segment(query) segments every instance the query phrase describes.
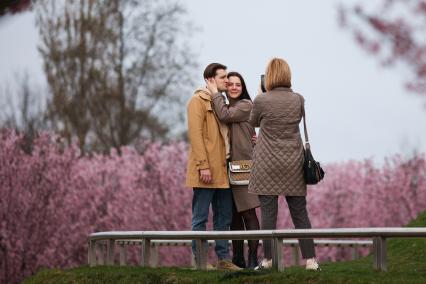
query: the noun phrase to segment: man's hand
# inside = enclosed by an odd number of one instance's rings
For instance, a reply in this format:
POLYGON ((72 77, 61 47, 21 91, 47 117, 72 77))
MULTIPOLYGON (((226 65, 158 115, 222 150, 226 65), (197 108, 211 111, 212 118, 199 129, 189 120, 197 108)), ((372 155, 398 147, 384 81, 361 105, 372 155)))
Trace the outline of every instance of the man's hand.
POLYGON ((205 81, 207 85, 208 86, 206 86, 209 91, 210 91, 211 95, 216 94, 218 91, 217 85, 215 80, 213 79, 215 78, 207 78, 209 79, 205 79, 205 81))
POLYGON ((200 180, 204 183, 208 184, 212 182, 212 177, 211 173, 209 169, 204 169, 199 171, 200 173, 200 180))

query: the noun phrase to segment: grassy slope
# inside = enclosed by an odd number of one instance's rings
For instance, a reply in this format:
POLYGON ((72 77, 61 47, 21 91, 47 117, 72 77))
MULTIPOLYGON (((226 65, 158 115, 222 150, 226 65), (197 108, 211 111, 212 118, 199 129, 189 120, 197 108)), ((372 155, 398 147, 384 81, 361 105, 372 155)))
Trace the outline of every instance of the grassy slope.
MULTIPOLYGON (((286 269, 283 273, 268 271, 262 272, 246 271, 231 273, 216 271, 202 272, 179 268, 162 268, 152 269, 136 267, 114 267, 102 266, 91 268, 86 266, 67 270, 41 270, 37 275, 26 280, 23 284, 54 283, 151 283, 157 284, 162 283, 292 283, 426 283, 426 238, 420 239, 392 239, 388 241, 388 273, 373 271, 371 256, 354 261, 322 264, 322 272, 305 271, 302 267, 294 267, 286 269)), ((426 227, 426 212, 423 212, 419 217, 407 226, 411 227, 426 227)))

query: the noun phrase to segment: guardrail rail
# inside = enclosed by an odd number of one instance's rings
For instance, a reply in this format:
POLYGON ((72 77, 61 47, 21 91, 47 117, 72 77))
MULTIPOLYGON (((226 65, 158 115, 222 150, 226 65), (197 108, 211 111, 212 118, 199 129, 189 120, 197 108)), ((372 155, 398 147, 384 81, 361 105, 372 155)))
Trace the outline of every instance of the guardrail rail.
MULTIPOLYGON (((313 241, 316 247, 332 247, 349 248, 351 251, 351 259, 354 260, 359 258, 359 248, 363 248, 372 247, 374 241, 370 240, 352 240, 321 239, 313 241)), ((193 241, 187 240, 153 240, 151 243, 151 267, 158 267, 158 247, 191 247, 193 241)), ((127 247, 132 246, 142 246, 142 240, 138 239, 132 240, 116 240, 115 246, 119 248, 119 264, 122 266, 126 265, 127 259, 127 247)), ((299 265, 300 261, 300 252, 298 239, 283 239, 283 246, 286 247, 291 248, 292 258, 292 265, 299 265)), ((104 263, 104 256, 107 249, 107 242, 105 241, 101 249, 101 253, 97 255, 96 263, 100 264, 104 263)), ((208 244, 209 248, 214 247, 215 241, 209 239, 208 244)), ((195 267, 195 260, 192 253, 189 260, 195 267)), ((262 240, 259 241, 259 246, 262 246, 262 240)), ((243 243, 247 246, 247 240, 243 243)), ((229 245, 231 245, 231 241, 229 241, 229 245)))
POLYGON ((252 240, 271 239, 273 247, 273 268, 279 271, 284 271, 283 258, 283 247, 289 239, 310 238, 337 238, 341 239, 356 238, 361 238, 372 239, 373 251, 373 267, 380 271, 387 271, 387 257, 386 240, 389 238, 411 238, 426 237, 426 228, 390 228, 343 228, 321 229, 300 229, 278 230, 236 231, 122 231, 100 232, 89 234, 88 263, 92 266, 99 264, 104 264, 103 258, 97 262, 96 251, 97 247, 102 251, 106 251, 105 264, 114 265, 114 259, 116 243, 120 245, 120 265, 126 262, 125 248, 126 242, 134 242, 138 240, 142 246, 141 253, 141 266, 152 267, 153 248, 155 244, 177 242, 195 240, 196 246, 196 265, 197 269, 205 270, 207 267, 207 253, 208 241, 220 239, 235 240, 252 240))

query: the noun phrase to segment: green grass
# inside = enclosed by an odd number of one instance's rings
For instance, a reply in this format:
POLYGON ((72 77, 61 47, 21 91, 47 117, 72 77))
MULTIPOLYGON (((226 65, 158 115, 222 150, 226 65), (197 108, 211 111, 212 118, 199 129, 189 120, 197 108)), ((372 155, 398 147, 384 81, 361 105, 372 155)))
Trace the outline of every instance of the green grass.
MULTIPOLYGON (((181 268, 148 268, 134 267, 100 266, 92 268, 86 266, 65 270, 42 270, 36 275, 25 280, 23 284, 92 283, 151 283, 155 284, 166 283, 313 283, 426 283, 426 238, 419 239, 392 239, 388 241, 388 272, 378 272, 373 269, 371 256, 352 261, 321 264, 322 272, 307 271, 302 267, 291 267, 280 273, 271 271, 257 272, 252 271, 230 272, 212 271, 204 272, 181 268)), ((423 212, 419 217, 410 223, 407 227, 426 227, 426 212, 423 212)))

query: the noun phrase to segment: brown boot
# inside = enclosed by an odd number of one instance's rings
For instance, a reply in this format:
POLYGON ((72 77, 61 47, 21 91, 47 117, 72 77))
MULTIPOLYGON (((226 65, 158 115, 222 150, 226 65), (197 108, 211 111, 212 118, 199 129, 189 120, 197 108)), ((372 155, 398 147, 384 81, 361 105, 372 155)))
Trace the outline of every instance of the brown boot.
POLYGON ((216 267, 219 270, 239 271, 243 269, 239 267, 234 264, 229 260, 219 260, 216 267))

